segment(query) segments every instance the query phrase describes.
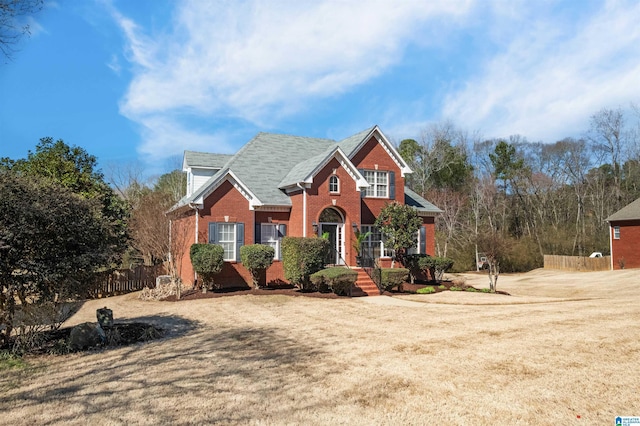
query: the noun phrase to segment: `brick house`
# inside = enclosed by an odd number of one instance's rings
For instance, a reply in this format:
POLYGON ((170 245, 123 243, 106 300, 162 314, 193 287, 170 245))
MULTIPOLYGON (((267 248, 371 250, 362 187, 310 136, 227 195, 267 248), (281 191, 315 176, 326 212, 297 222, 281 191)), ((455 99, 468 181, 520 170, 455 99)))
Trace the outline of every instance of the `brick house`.
POLYGON ((440 210, 404 185, 404 176, 412 171, 378 127, 374 126, 341 141, 265 133, 259 133, 233 156, 185 151, 182 169, 187 172, 187 195, 170 209, 172 247, 178 254, 174 260, 184 284, 193 284, 195 277, 189 258, 189 248, 194 242, 220 244, 224 247, 225 264, 218 281, 230 286, 244 286, 251 282, 250 274, 240 263, 239 246, 246 244, 262 243, 272 246, 276 249, 275 261, 266 274, 267 283, 284 282, 280 245, 285 235, 307 237, 328 233, 333 250, 332 263, 356 266, 356 253, 352 247, 356 230, 372 232, 363 245, 365 254, 377 259, 384 265, 390 264, 390 250, 384 246, 384 237, 372 226, 377 216, 387 203, 395 201, 407 204, 415 208, 423 222, 414 251, 433 255, 435 250, 435 216, 440 210))
POLYGON ((640 268, 640 199, 637 199, 610 216, 605 220, 609 222, 610 231, 611 269, 636 268, 640 268))

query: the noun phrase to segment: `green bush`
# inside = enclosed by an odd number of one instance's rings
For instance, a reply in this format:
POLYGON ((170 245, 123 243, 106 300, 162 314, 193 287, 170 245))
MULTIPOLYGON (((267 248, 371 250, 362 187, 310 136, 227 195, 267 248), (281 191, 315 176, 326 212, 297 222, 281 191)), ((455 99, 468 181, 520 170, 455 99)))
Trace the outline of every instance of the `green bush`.
POLYGON ((453 286, 448 289, 451 291, 462 291, 463 289, 461 287, 453 286))
POLYGON ((380 281, 378 284, 380 289, 387 291, 392 289, 393 287, 400 286, 407 280, 409 274, 409 270, 405 268, 381 268, 379 273, 380 281))
POLYGON ((420 275, 423 271, 421 270, 420 263, 421 259, 428 256, 425 254, 412 254, 404 256, 403 260, 403 264, 409 271, 409 276, 412 284, 415 280, 418 275, 420 275))
POLYGON ((295 285, 304 290, 313 290, 314 288, 309 278, 310 275, 320 270, 324 267, 324 262, 330 249, 330 245, 329 241, 323 238, 311 237, 287 237, 282 238, 282 259, 285 277, 291 284, 295 285))
POLYGON ((323 269, 309 276, 313 285, 318 288, 325 284, 326 284, 331 291, 339 295, 348 295, 350 290, 357 280, 357 272, 351 269, 340 267, 333 267, 331 268, 323 269))
POLYGON ((190 259, 195 272, 202 278, 201 286, 214 285, 214 276, 220 272, 224 264, 224 250, 222 246, 211 244, 192 244, 190 250, 190 259))
POLYGON ((421 288, 416 291, 419 294, 429 294, 434 293, 436 292, 435 288, 431 286, 426 286, 428 287, 421 288))
POLYGON ((240 256, 243 266, 249 270, 251 274, 254 288, 259 288, 259 284, 260 278, 263 273, 273 262, 275 254, 275 250, 273 247, 261 244, 253 244, 251 245, 244 245, 240 247, 240 256))
POLYGON ((444 273, 451 268, 454 262, 450 258, 436 257, 431 257, 428 256, 424 257, 420 257, 417 263, 419 269, 425 273, 428 271, 431 278, 437 282, 441 282, 443 278, 444 273))

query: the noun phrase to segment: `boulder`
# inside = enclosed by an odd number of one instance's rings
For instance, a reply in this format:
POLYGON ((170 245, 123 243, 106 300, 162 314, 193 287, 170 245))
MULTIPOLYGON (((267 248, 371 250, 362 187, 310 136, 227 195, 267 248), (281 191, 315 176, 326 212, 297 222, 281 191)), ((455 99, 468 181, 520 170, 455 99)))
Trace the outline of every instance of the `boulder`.
POLYGON ((71 350, 80 350, 100 345, 106 343, 106 336, 104 331, 98 323, 86 323, 80 324, 74 327, 71 331, 68 345, 71 350))

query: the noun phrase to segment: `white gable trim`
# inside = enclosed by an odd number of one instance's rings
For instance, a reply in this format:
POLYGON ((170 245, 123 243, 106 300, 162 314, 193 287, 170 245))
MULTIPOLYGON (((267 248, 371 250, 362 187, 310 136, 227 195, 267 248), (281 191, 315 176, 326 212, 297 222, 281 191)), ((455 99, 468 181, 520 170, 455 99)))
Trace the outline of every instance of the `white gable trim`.
POLYGON ((193 203, 202 206, 204 205, 204 200, 216 190, 223 182, 229 181, 232 185, 249 203, 249 209, 254 210, 257 206, 261 206, 262 204, 255 194, 253 194, 245 184, 229 169, 208 185, 200 193, 194 200, 193 203))
POLYGON ((359 189, 370 187, 366 180, 342 150, 340 147, 336 147, 322 162, 318 164, 314 170, 305 178, 304 183, 309 184, 313 183, 313 178, 334 158, 336 159, 354 181, 359 189))
POLYGON ((402 178, 405 174, 414 173, 395 148, 389 141, 376 124, 371 131, 360 143, 352 153, 350 158, 354 157, 370 139, 373 135, 400 169, 402 178))

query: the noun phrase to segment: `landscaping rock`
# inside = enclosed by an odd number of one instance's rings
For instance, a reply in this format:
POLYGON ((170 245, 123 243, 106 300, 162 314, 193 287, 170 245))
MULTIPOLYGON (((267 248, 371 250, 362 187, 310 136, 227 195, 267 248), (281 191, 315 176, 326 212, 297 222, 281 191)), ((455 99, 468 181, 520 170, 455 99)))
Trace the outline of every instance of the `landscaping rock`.
POLYGON ((90 347, 94 347, 105 343, 106 339, 106 336, 104 331, 99 324, 87 322, 76 326, 72 329, 69 337, 69 341, 68 345, 71 350, 81 350, 90 347))

